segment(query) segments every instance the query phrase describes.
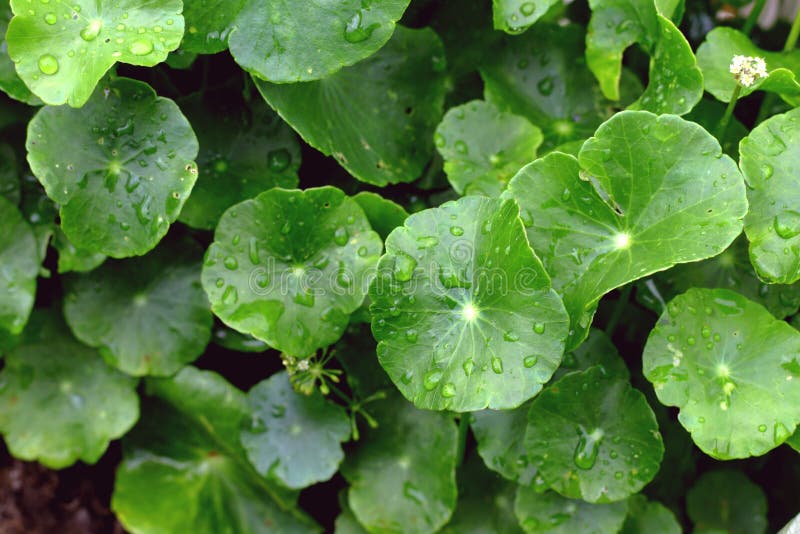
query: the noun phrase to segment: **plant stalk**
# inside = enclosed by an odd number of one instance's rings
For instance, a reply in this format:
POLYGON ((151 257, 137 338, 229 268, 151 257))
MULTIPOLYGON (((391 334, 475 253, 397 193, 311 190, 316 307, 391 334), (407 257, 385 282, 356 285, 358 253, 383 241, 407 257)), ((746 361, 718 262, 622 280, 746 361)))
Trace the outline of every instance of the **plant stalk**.
POLYGON ((463 465, 466 445, 466 440, 469 429, 469 414, 465 413, 460 415, 458 430, 457 454, 456 456, 457 462, 456 467, 463 465))
POLYGON ((742 29, 743 33, 749 36, 756 24, 766 2, 766 0, 756 0, 754 5, 742 29))
POLYGON ((719 123, 717 130, 717 138, 721 146, 723 144, 726 132, 732 116, 735 107, 741 91, 741 85, 737 82, 725 112, 719 123))

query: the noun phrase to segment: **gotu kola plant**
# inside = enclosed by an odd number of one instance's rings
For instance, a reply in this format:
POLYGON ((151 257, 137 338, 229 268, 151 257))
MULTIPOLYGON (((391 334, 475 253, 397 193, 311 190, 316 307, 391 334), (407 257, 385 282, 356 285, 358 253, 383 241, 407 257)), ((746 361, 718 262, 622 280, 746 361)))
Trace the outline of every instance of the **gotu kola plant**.
POLYGON ((10 0, 2 12, 0 150, 0 430, 10 455, 55 469, 98 461, 116 439, 122 444, 109 506, 130 532, 371 532, 375 533, 776 531, 800 510, 785 498, 798 484, 800 404, 800 220, 798 170, 800 147, 800 17, 769 27, 755 25, 765 2, 715 28, 713 7, 673 0, 516 1, 352 0, 330 3, 285 1, 10 0))

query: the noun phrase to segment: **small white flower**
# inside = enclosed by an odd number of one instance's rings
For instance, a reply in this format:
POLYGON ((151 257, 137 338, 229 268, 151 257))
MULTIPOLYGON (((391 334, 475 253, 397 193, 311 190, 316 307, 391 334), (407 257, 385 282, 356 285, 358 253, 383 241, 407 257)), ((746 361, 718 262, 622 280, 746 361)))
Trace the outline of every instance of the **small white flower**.
POLYGON ((309 360, 307 359, 302 359, 297 362, 297 366, 296 367, 298 371, 307 371, 309 368, 309 360))
POLYGON ((732 60, 730 66, 729 71, 740 84, 745 87, 749 87, 754 83, 760 79, 768 76, 764 59, 760 57, 754 57, 739 55, 735 55, 732 60))

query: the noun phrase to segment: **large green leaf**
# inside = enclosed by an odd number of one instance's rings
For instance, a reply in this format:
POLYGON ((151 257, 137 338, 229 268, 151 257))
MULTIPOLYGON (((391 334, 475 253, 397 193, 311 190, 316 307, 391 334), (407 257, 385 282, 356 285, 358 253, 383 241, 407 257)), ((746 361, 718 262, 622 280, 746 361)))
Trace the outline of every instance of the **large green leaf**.
POLYGON ((688 514, 695 526, 695 532, 717 531, 732 534, 763 534, 767 528, 767 501, 762 489, 749 480, 745 474, 740 471, 730 470, 717 470, 709 472, 702 476, 688 492, 686 505, 688 514))
POLYGON ((328 186, 303 191, 272 189, 230 208, 223 216, 216 230, 214 242, 207 252, 202 281, 216 315, 231 327, 251 335, 292 356, 303 357, 338 340, 347 324, 349 316, 363 301, 382 247, 380 237, 373 232, 358 204, 338 189, 328 186))
POLYGON ((522 117, 500 111, 491 102, 473 101, 449 110, 438 127, 434 139, 438 150, 445 160, 444 169, 453 188, 461 194, 480 194, 492 197, 499 195, 512 176, 525 164, 535 159, 536 150, 543 140, 541 130, 522 117))
POLYGON ((786 285, 764 283, 757 276, 748 256, 748 247, 746 238, 742 234, 729 248, 719 255, 698 263, 677 265, 669 270, 657 273, 638 286, 637 299, 659 315, 666 309, 666 303, 679 294, 693 287, 731 289, 764 306, 777 318, 783 318, 797 312, 800 307, 800 284, 786 285))
POLYGON ((343 0, 335 2, 311 2, 299 9, 294 0, 246 0, 236 19, 236 23, 228 38, 231 54, 243 68, 259 77, 276 83, 299 82, 318 80, 339 71, 342 67, 355 64, 377 52, 392 36, 396 23, 403 14, 410 0, 343 0))
POLYGON ((409 182, 418 178, 433 152, 433 132, 442 115, 446 87, 444 53, 441 41, 431 29, 411 30, 400 27, 390 41, 375 55, 353 66, 320 81, 292 84, 274 84, 255 79, 256 85, 267 102, 311 145, 327 155, 331 155, 358 180, 381 186, 391 183, 409 182))
POLYGON ((384 241, 393 230, 402 225, 409 214, 402 206, 375 193, 365 191, 357 193, 353 198, 359 205, 365 213, 372 227, 380 236, 384 241))
POLYGON ((370 404, 370 412, 379 423, 376 429, 367 428, 357 448, 345 458, 341 471, 350 484, 348 499, 355 516, 370 532, 415 533, 435 532, 448 521, 456 504, 456 488, 455 473, 458 430, 451 418, 444 414, 418 410, 396 394, 392 394, 385 400, 370 404))
POLYGON ((653 384, 659 400, 666 405, 680 407, 679 420, 688 431, 699 448, 713 457, 727 459, 761 455, 784 442, 800 422, 800 363, 800 334, 786 322, 775 319, 766 309, 734 292, 722 289, 691 289, 671 301, 648 339, 643 356, 643 372, 653 384))
POLYGON ((197 156, 198 144, 190 125, 173 101, 156 96, 152 88, 141 82, 124 78, 116 78, 100 86, 83 108, 45 107, 30 121, 26 143, 31 170, 44 186, 49 197, 60 206, 61 223, 65 234, 74 245, 88 251, 101 252, 113 257, 123 257, 144 254, 157 244, 177 217, 196 180, 197 169, 193 159, 197 156))
POLYGON ((11 453, 17 458, 37 461, 51 468, 63 468, 80 460, 90 464, 96 462, 106 450, 111 440, 119 438, 129 430, 139 417, 139 403, 134 380, 107 366, 96 351, 77 342, 59 316, 49 310, 35 313, 19 344, 6 354, 4 369, 0 373, 0 430, 11 453))
POLYGON ((557 0, 492 0, 493 12, 493 20, 494 28, 498 30, 502 30, 510 34, 516 34, 524 32, 546 13, 550 8, 558 3, 557 0))
POLYGON ((524 531, 528 534, 546 533, 551 534, 605 534, 619 532, 625 519, 628 507, 626 501, 602 504, 593 504, 577 499, 570 499, 551 491, 541 493, 529 487, 519 486, 517 492, 514 508, 518 519, 524 531))
POLYGON ((403 227, 395 230, 386 241, 386 252, 378 266, 378 275, 370 289, 373 336, 379 341, 378 356, 383 367, 403 394, 417 406, 430 409, 461 411, 514 408, 537 393, 560 364, 567 328, 562 302, 551 288, 549 278, 528 244, 515 202, 471 196, 411 215, 403 227))
POLYGON ((27 321, 33 307, 36 290, 36 280, 39 273, 40 257, 35 236, 31 228, 23 219, 18 209, 5 198, 0 196, 0 332, 5 331, 14 335, 21 332, 27 321))
POLYGON ((607 121, 582 148, 578 159, 562 154, 551 154, 525 167, 511 182, 507 193, 519 202, 530 240, 552 278, 554 288, 562 295, 571 319, 572 332, 567 344, 568 350, 577 346, 586 335, 599 299, 610 290, 678 263, 691 262, 715 256, 727 248, 742 229, 742 219, 747 209, 744 181, 735 163, 722 153, 718 141, 699 126, 672 115, 657 116, 645 111, 623 111, 607 121))
POLYGON ((458 501, 450 522, 441 530, 442 534, 522 534, 514 513, 514 500, 516 485, 487 470, 480 458, 473 454, 460 468, 458 474, 458 501))
POLYGON ((249 391, 248 398, 252 414, 252 424, 242 431, 242 443, 252 464, 263 475, 275 478, 289 488, 302 488, 321 481, 328 480, 338 469, 344 455, 340 444, 348 439, 350 432, 350 422, 343 408, 327 401, 316 391, 308 396, 295 392, 286 373, 281 372, 258 384, 249 391))
POLYGON ((64 312, 67 322, 78 339, 91 346, 98 347, 108 363, 131 375, 171 375, 202 354, 210 339, 212 318, 207 298, 200 284, 202 253, 197 244, 187 238, 182 240, 167 240, 151 253, 143 257, 120 261, 111 261, 91 273, 73 276, 67 279, 64 312))
POLYGON ((652 533, 665 534, 682 534, 681 526, 671 511, 659 502, 653 501, 648 501, 644 495, 638 494, 631 497, 628 501, 628 514, 620 534, 648 534, 652 533))
POLYGON ((664 448, 655 417, 643 394, 618 377, 607 375, 602 367, 597 366, 584 371, 568 374, 543 391, 534 401, 529 412, 525 444, 532 461, 538 466, 540 475, 550 487, 566 497, 599 503, 619 501, 635 493, 652 480, 659 468, 664 448))
POLYGON ((32 94, 30 90, 20 78, 16 71, 14 64, 8 54, 6 36, 8 25, 13 15, 10 5, 9 0, 5 0, 0 3, 0 89, 14 99, 33 105, 41 104, 40 100, 32 94))
POLYGON ((745 232, 750 242, 750 258, 759 276, 771 283, 792 283, 800 279, 800 194, 798 190, 800 159, 800 107, 783 114, 773 116, 757 126, 740 142, 740 165, 747 181, 750 209, 745 220, 745 232))
POLYGON ((281 119, 262 102, 255 101, 251 109, 230 104, 226 98, 225 105, 213 105, 198 99, 182 107, 197 133, 200 149, 197 159, 199 174, 197 182, 178 219, 192 227, 209 230, 214 228, 225 210, 234 204, 253 197, 273 187, 294 188, 299 184, 297 174, 301 160, 300 147, 295 134, 281 119))
POLYGON ((740 98, 758 90, 773 92, 788 98, 796 104, 800 103, 800 85, 795 78, 800 72, 800 50, 795 50, 787 53, 766 51, 755 46, 745 34, 729 27, 718 27, 709 32, 697 51, 697 62, 703 74, 705 89, 719 100, 726 102, 730 100, 737 83, 729 68, 734 55, 760 57, 765 60, 769 76, 748 87, 740 87, 740 98))
POLYGON ((223 532, 256 534, 280 532, 293 533, 318 532, 318 528, 303 514, 296 509, 291 497, 254 471, 239 441, 239 430, 249 415, 245 395, 215 373, 186 367, 173 378, 152 380, 148 384, 148 391, 153 397, 145 399, 141 421, 124 441, 124 458, 117 471, 112 507, 127 530, 136 533, 166 533, 183 532, 210 533, 223 532))
POLYGON ((77 108, 87 102, 104 74, 118 61, 139 66, 153 66, 165 60, 169 52, 177 48, 184 34, 183 4, 182 0, 83 0, 44 2, 37 0, 11 0, 11 7, 15 15, 9 24, 7 36, 8 52, 20 77, 32 91, 46 103, 53 105, 67 104, 77 108))

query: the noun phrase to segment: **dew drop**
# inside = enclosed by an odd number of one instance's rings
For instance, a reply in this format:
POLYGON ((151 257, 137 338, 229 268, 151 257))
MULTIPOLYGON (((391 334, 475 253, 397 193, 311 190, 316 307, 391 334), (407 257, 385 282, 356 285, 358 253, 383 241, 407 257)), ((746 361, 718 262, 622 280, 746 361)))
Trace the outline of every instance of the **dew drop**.
POLYGON ((532 355, 524 358, 523 363, 525 368, 531 368, 535 366, 538 361, 538 357, 536 355, 532 355))
POLYGON ((267 158, 268 166, 271 171, 278 173, 284 171, 290 166, 292 158, 288 150, 284 149, 280 149, 269 152, 267 158))
POLYGON ((493 371, 497 374, 502 374, 503 372, 503 364, 501 359, 494 356, 491 360, 491 367, 493 371))
POLYGON ((443 376, 443 372, 439 369, 435 369, 425 374, 423 378, 423 384, 426 390, 431 391, 437 387, 443 376))
POLYGON ((399 252, 395 258, 394 270, 393 271, 394 276, 398 281, 403 282, 409 281, 413 277, 414 269, 416 268, 417 264, 416 260, 410 256, 399 252))
POLYGON ((464 155, 468 154, 468 148, 465 142, 460 140, 458 140, 455 144, 455 150, 460 154, 464 155))
POLYGON ((503 337, 505 341, 510 342, 514 342, 519 341, 520 337, 517 333, 510 331, 506 332, 505 332, 503 337))
POLYGON ((226 268, 230 270, 236 270, 238 267, 238 262, 235 257, 229 256, 224 259, 223 263, 226 268))
POLYGON ((59 64, 57 59, 51 54, 45 54, 39 57, 38 64, 39 70, 46 75, 53 75, 57 73, 59 69, 59 64))
POLYGON ((462 365, 463 370, 467 377, 471 376, 472 373, 474 369, 474 363, 472 359, 470 358, 465 361, 462 365))
POLYGON ((450 229, 450 233, 454 236, 463 236, 464 232, 463 228, 459 226, 451 226, 450 229))
POLYGON ((456 392, 455 385, 451 383, 446 383, 442 388, 442 397, 447 398, 451 398, 455 396, 456 392))
POLYGON ((132 54, 137 56, 141 56, 149 54, 153 51, 153 43, 148 40, 137 40, 130 44, 129 50, 132 54))
POLYGON ((238 302, 238 291, 235 286, 229 285, 223 293, 222 298, 222 303, 227 306, 233 305, 238 302))
POLYGON ((376 23, 365 27, 364 22, 363 9, 355 13, 348 22, 345 28, 344 37, 347 42, 352 43, 358 43, 367 40, 371 35, 375 28, 380 25, 376 23))
POLYGON ((783 239, 790 239, 800 234, 800 213, 792 210, 784 210, 774 217, 773 224, 776 233, 783 239))
POLYGON ((598 454, 601 442, 603 438, 603 434, 601 430, 597 429, 589 434, 579 430, 580 437, 574 453, 573 460, 575 464, 579 469, 588 470, 594 467, 598 454))
POLYGON ((784 442, 791 434, 783 423, 777 421, 773 428, 773 439, 775 444, 777 445, 784 442))
POLYGON ((102 26, 102 20, 92 20, 86 27, 81 30, 80 36, 83 40, 88 42, 92 41, 97 38, 101 30, 102 26))
POLYGON ((345 227, 340 227, 335 230, 333 238, 334 242, 339 246, 342 246, 346 245, 349 238, 349 235, 345 227))
POLYGON ((51 13, 47 13, 44 17, 45 22, 49 25, 53 25, 57 23, 58 19, 56 15, 54 13, 50 12, 51 13))
POLYGON ((553 79, 548 76, 541 79, 537 84, 537 88, 540 93, 544 96, 548 96, 552 94, 554 86, 553 79))
POLYGON ((535 9, 535 4, 532 2, 525 2, 521 4, 520 8, 520 12, 525 16, 530 16, 534 14, 536 7, 535 9))
POLYGON ((758 426, 758 431, 764 433, 762 432, 766 432, 767 428, 767 425, 763 424, 762 424, 758 426))

